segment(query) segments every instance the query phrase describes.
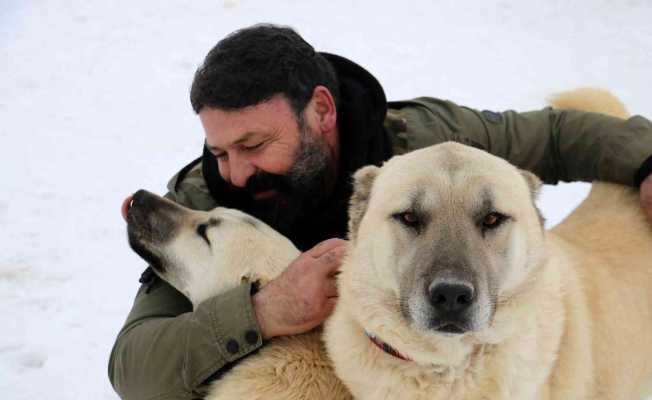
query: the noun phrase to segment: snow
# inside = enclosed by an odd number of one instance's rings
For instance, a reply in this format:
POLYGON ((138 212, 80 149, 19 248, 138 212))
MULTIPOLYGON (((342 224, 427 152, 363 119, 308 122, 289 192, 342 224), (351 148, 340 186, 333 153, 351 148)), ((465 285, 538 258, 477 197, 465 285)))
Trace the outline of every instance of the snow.
MULTIPOLYGON (((122 198, 142 187, 162 194, 168 177, 199 154, 203 132, 189 105, 188 92, 194 70, 213 44, 230 31, 259 22, 275 22, 295 26, 315 48, 351 57, 375 74, 392 100, 429 94, 481 109, 507 109, 528 110, 543 107, 545 96, 570 88, 589 85, 610 88, 635 112, 652 118, 652 4, 646 0, 520 1, 427 1, 395 2, 334 0, 323 2, 231 0, 219 1, 157 1, 3 0, 0 9, 0 184, 0 340, 0 390, 3 399, 117 399, 107 379, 107 362, 112 343, 130 308, 144 264, 127 246, 124 224, 118 213, 122 198)), ((545 189, 540 204, 550 223, 557 222, 585 196, 588 185, 574 184, 545 189)))

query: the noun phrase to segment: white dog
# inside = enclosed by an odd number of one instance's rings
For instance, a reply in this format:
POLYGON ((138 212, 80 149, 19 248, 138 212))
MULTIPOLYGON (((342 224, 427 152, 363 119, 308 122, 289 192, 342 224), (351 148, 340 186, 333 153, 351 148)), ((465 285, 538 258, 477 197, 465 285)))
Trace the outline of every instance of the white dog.
MULTIPOLYGON (((326 326, 327 347, 338 374, 357 399, 565 399, 640 399, 643 385, 652 378, 652 233, 633 189, 610 184, 595 184, 587 200, 557 227, 546 233, 533 200, 541 182, 533 175, 483 151, 451 142, 396 157, 379 167, 366 167, 355 174, 355 190, 350 209, 350 241, 338 280, 340 296, 336 309, 326 326)), ((561 95, 553 105, 627 116, 623 106, 606 91, 582 90, 561 95)))
MULTIPOLYGON (((194 211, 145 191, 139 191, 133 196, 127 217, 130 246, 142 257, 151 264, 155 272, 187 297, 194 306, 245 281, 258 281, 262 286, 277 276, 300 254, 289 240, 259 220, 234 209, 218 208, 208 212, 194 211)), ((327 359, 320 331, 314 331, 306 334, 273 339, 257 353, 240 362, 220 379, 212 384, 207 400, 245 399, 258 400, 305 400, 322 399, 345 400, 352 397, 337 377, 327 359)))

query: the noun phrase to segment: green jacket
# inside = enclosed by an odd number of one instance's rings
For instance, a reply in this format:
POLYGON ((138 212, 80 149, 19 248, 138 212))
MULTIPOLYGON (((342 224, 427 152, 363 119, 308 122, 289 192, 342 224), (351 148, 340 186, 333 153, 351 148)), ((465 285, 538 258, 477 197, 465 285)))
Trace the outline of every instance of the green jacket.
MULTIPOLYGON (((545 182, 602 180, 632 185, 650 172, 649 157, 652 153, 652 123, 639 115, 624 121, 602 115, 570 110, 545 109, 527 113, 476 111, 447 101, 430 98, 419 98, 414 100, 389 103, 383 126, 391 142, 394 155, 450 140, 482 148, 540 176, 545 182)), ((238 361, 263 345, 252 307, 249 285, 243 285, 208 300, 193 310, 191 304, 183 295, 161 280, 157 279, 140 287, 131 311, 115 342, 109 361, 109 377, 114 388, 123 399, 194 399, 205 394, 206 382, 218 378, 238 361), (239 346, 228 345, 235 340, 239 346)), ((203 166, 200 162, 169 182, 167 197, 191 208, 205 210, 213 208, 219 204, 211 194, 203 175, 203 166)))

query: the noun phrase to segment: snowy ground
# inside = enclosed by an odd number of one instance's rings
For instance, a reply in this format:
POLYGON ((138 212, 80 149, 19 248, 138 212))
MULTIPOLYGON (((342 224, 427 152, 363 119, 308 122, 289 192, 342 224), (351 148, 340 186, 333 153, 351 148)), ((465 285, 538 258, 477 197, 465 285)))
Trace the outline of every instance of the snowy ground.
MULTIPOLYGON (((211 46, 228 32, 257 22, 268 21, 293 25, 318 49, 342 54, 366 66, 382 82, 390 100, 429 94, 479 108, 525 110, 543 107, 545 95, 586 84, 610 88, 635 112, 652 118, 652 3, 646 0, 524 1, 342 1, 159 1, 3 0, 0 6, 0 211, 0 391, 2 399, 116 399, 107 379, 106 366, 112 342, 131 305, 143 263, 128 248, 118 206, 125 195, 141 187, 162 193, 167 179, 181 166, 198 155, 202 141, 202 129, 188 102, 188 91, 193 71, 211 46)), ((540 203, 550 222, 556 222, 586 193, 586 185, 568 185, 546 191, 540 203)))

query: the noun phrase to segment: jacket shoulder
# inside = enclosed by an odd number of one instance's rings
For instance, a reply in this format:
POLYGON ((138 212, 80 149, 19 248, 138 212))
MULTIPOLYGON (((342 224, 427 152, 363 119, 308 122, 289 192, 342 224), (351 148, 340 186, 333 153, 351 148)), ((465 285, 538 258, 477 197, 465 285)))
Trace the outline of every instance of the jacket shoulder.
POLYGON ((454 140, 454 134, 447 120, 451 113, 451 109, 456 106, 449 101, 433 98, 424 97, 407 100, 389 102, 384 125, 392 141, 394 153, 396 155, 450 140, 454 140))
POLYGON ((166 197, 180 204, 193 209, 207 211, 219 205, 217 203, 210 193, 203 174, 203 164, 200 157, 183 168, 170 179, 167 186, 168 191, 166 197))

